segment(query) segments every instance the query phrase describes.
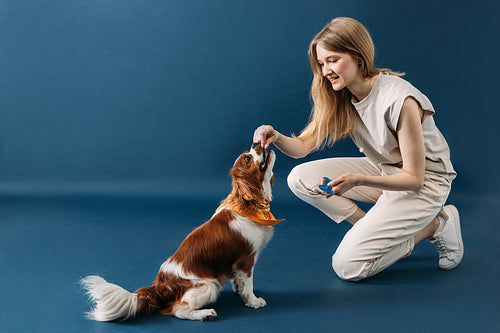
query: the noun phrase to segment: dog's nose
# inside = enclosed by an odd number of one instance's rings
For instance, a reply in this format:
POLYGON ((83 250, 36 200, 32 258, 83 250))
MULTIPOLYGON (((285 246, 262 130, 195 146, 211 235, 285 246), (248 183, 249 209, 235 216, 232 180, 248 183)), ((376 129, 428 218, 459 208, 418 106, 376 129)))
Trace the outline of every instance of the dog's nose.
POLYGON ((253 143, 252 145, 252 149, 255 149, 253 148, 257 147, 262 145, 259 143, 253 143))

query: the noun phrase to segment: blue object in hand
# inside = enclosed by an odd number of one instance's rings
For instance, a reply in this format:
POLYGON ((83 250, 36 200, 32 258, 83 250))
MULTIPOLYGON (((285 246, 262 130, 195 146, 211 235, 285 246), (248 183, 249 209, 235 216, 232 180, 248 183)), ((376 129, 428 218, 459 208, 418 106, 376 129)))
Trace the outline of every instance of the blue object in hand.
POLYGON ((326 185, 332 181, 332 180, 327 177, 323 177, 324 181, 324 183, 322 186, 320 183, 319 187, 320 189, 329 195, 333 195, 333 192, 331 187, 330 187, 326 185))

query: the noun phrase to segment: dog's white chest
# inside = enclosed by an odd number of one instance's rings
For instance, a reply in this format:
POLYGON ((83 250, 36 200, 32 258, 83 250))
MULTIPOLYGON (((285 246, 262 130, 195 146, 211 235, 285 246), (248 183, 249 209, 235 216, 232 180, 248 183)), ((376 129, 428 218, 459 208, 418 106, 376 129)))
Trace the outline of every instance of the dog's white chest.
POLYGON ((252 221, 247 218, 240 216, 238 216, 229 224, 231 229, 241 234, 252 246, 258 256, 262 250, 267 244, 273 236, 273 227, 261 225, 256 223, 252 221))

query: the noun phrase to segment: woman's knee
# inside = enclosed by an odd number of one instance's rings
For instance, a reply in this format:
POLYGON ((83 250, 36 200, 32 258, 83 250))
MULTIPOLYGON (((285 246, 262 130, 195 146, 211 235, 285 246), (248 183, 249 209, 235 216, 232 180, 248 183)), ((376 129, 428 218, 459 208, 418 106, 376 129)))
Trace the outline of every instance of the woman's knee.
POLYGON ((304 174, 302 165, 296 165, 290 172, 287 178, 287 183, 289 187, 292 192, 296 193, 299 188, 300 188, 302 180, 304 174))
POLYGON ((335 272, 342 280, 351 281, 358 281, 363 279, 367 277, 369 272, 369 268, 371 263, 370 261, 356 260, 353 256, 349 256, 345 251, 339 251, 338 249, 332 257, 332 267, 335 272))

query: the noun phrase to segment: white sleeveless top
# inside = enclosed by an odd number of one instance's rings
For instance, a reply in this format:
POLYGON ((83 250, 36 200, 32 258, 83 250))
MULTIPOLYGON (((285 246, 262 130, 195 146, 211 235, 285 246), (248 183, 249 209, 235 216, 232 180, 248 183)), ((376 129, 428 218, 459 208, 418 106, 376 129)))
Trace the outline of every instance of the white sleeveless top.
POLYGON ((358 147, 373 163, 402 167, 402 159, 396 132, 399 118, 403 103, 407 97, 413 97, 420 105, 425 113, 422 125, 425 150, 425 170, 444 175, 451 180, 457 175, 451 163, 449 147, 445 139, 436 126, 432 115, 436 113, 429 99, 408 82, 396 76, 380 72, 368 96, 358 103, 352 102, 361 119, 356 125, 352 139, 358 147))

